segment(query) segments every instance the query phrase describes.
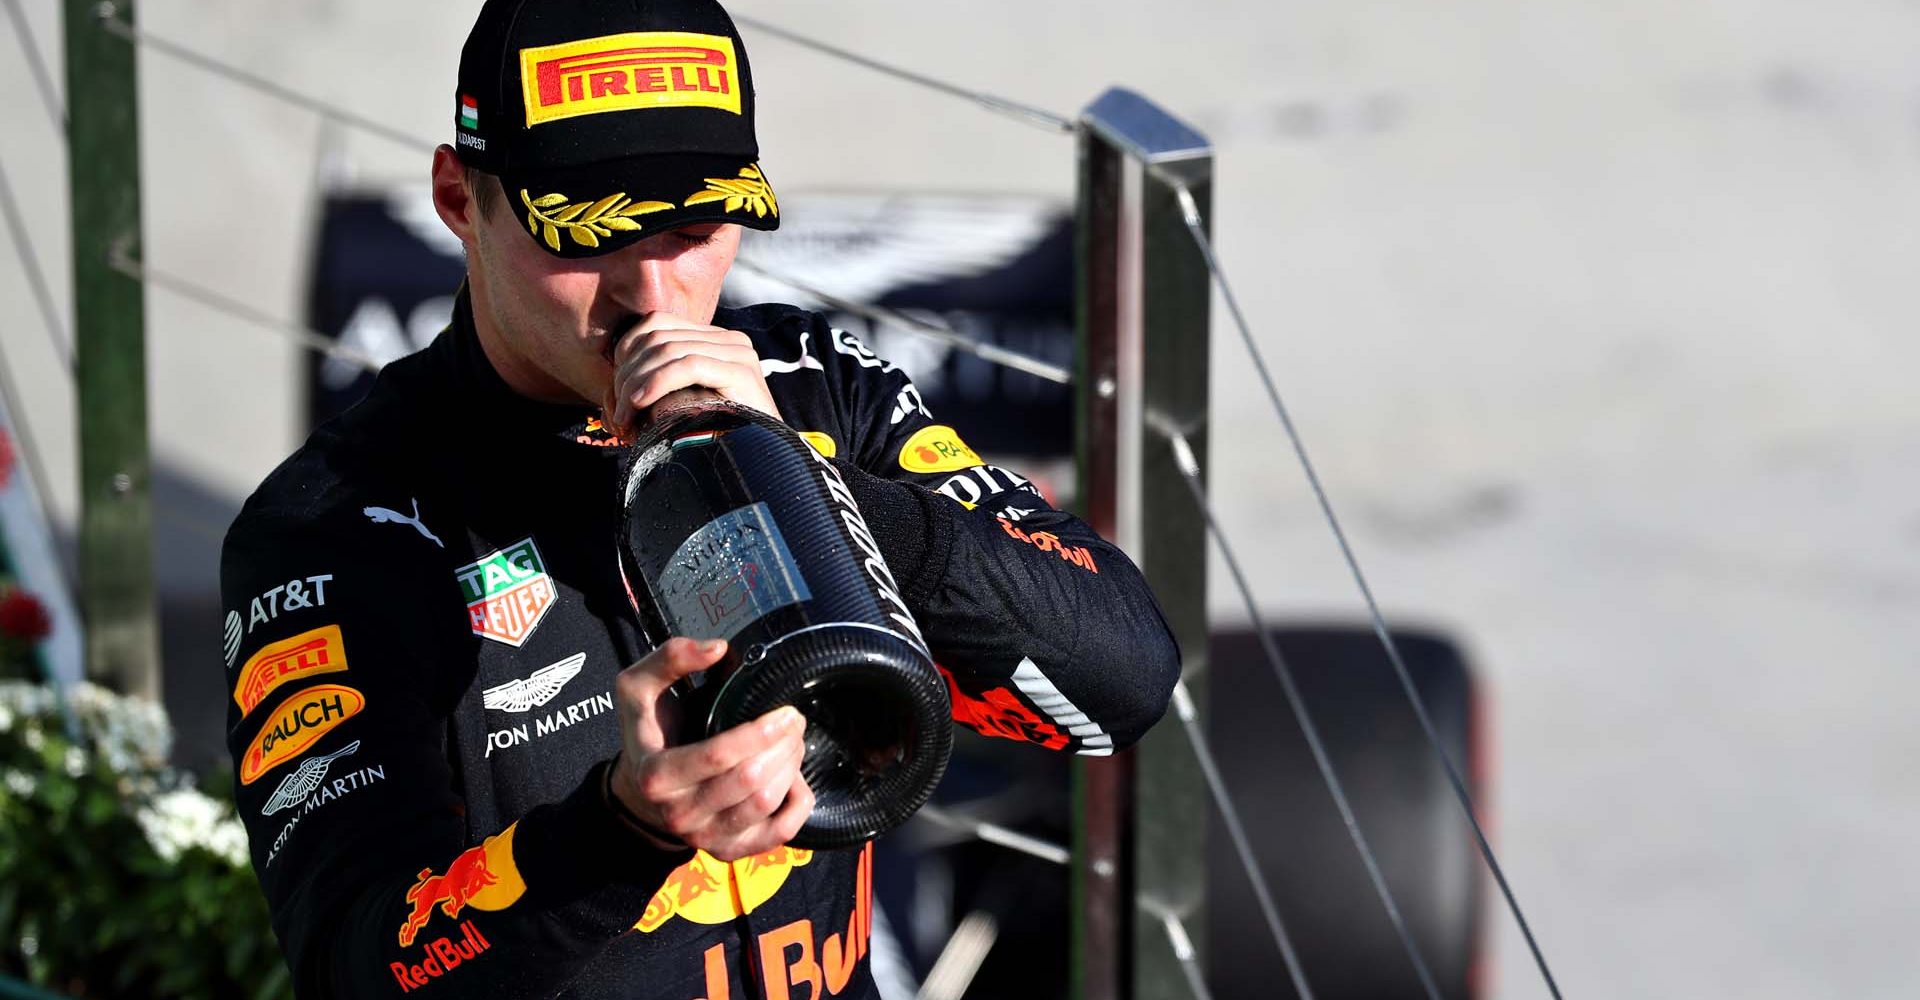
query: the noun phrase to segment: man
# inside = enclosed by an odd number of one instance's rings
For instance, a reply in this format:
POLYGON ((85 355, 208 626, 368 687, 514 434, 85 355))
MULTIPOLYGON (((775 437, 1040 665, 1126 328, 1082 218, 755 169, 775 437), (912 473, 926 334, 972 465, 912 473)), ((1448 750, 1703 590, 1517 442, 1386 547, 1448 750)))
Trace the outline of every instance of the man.
POLYGON ((362 404, 321 428, 250 497, 227 539, 223 565, 232 747, 253 859, 302 997, 445 996, 666 998, 870 996, 871 850, 814 853, 784 846, 808 815, 813 796, 798 771, 805 725, 791 707, 700 741, 675 746, 658 714, 671 683, 718 662, 726 643, 675 638, 650 651, 620 583, 615 555, 617 440, 664 393, 698 384, 787 422, 834 462, 856 496, 948 682, 957 721, 987 733, 1085 753, 1107 753, 1136 739, 1164 712, 1178 656, 1152 598, 1126 557, 1008 471, 982 464, 952 429, 935 423, 905 375, 814 314, 776 305, 715 311, 743 227, 774 229, 780 207, 757 161, 750 68, 734 25, 712 0, 488 0, 462 53, 455 142, 433 157, 434 204, 467 249, 468 277, 451 325, 429 348, 386 369, 362 404))

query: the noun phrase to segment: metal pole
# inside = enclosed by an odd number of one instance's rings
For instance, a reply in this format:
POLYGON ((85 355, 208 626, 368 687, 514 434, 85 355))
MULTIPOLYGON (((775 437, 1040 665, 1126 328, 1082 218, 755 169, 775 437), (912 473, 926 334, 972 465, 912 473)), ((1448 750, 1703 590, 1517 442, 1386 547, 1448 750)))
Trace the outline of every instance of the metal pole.
MULTIPOLYGON (((1121 543, 1117 516, 1119 464, 1118 364, 1121 285, 1119 242, 1124 160, 1121 152, 1083 128, 1078 138, 1079 172, 1076 229, 1076 400, 1075 443, 1080 502, 1084 519, 1103 536, 1121 543)), ((1071 926, 1071 995, 1078 1000, 1116 1000, 1123 996, 1131 942, 1132 888, 1124 861, 1129 852, 1128 817, 1131 811, 1132 753, 1075 760, 1072 775, 1074 814, 1071 898, 1075 901, 1071 926)))
MULTIPOLYGON (((1208 402, 1210 274, 1186 226, 1175 184, 1184 185, 1204 207, 1210 199, 1212 151, 1204 137, 1137 94, 1113 88, 1082 113, 1078 305, 1081 337, 1079 464, 1088 520, 1133 555, 1152 586, 1183 653, 1185 683, 1204 707, 1207 638, 1205 528, 1191 513, 1191 498, 1166 438, 1145 432, 1147 416, 1183 430, 1204 462, 1208 402)), ((1189 992, 1189 971, 1169 947, 1161 921, 1139 919, 1136 901, 1180 922, 1203 954, 1208 807, 1203 776, 1178 727, 1162 727, 1112 763, 1084 762, 1076 783, 1076 996, 1083 1000, 1177 997, 1189 992)))
POLYGON ((86 626, 88 677, 125 693, 157 700, 159 695, 157 621, 153 595, 150 485, 142 285, 110 266, 114 251, 141 257, 136 49, 104 29, 105 18, 135 19, 133 0, 64 0, 68 105, 68 153, 70 174, 81 514, 79 540, 81 606, 86 626))

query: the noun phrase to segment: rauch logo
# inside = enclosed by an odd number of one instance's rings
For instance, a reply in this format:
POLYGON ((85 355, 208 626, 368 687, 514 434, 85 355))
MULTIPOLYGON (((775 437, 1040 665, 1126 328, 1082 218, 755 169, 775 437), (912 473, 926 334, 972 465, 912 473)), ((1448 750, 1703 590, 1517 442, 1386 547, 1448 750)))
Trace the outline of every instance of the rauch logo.
POLYGON ((248 748, 241 762, 241 783, 249 786, 270 770, 300 755, 327 733, 365 708, 365 698, 359 690, 342 685, 323 684, 302 690, 278 707, 266 720, 248 748))

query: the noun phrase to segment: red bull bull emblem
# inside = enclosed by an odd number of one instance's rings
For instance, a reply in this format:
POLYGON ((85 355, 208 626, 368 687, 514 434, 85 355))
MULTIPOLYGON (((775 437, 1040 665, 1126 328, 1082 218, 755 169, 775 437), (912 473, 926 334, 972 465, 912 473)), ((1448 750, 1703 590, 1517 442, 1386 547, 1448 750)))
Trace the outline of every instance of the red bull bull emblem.
POLYGON ((986 736, 1036 744, 1048 749, 1062 749, 1069 743, 1069 737, 1021 701, 1019 697, 1005 687, 992 688, 977 698, 961 690, 948 669, 935 665, 948 684, 953 720, 986 736))
MULTIPOLYGON (((766 1000, 794 1000, 793 988, 805 985, 813 999, 839 995, 851 983, 860 960, 868 954, 872 927, 873 887, 872 843, 863 846, 857 862, 854 901, 843 930, 817 938, 812 919, 800 919, 758 935, 753 946, 762 974, 766 1000)), ((725 951, 725 943, 712 945, 702 954, 706 998, 732 997, 725 951)))
POLYGON ((696 923, 710 925, 722 924, 754 910, 777 893, 786 881, 791 869, 809 864, 813 851, 785 846, 729 863, 720 861, 701 850, 692 859, 670 872, 634 927, 644 933, 651 933, 677 915, 696 923))
POLYGON ((438 876, 429 868, 421 870, 414 886, 406 892, 405 901, 410 910, 398 933, 399 944, 404 947, 412 945, 418 933, 431 919, 436 906, 448 917, 457 918, 466 906, 485 911, 498 911, 513 905, 526 890, 513 858, 512 843, 517 822, 483 843, 462 853, 438 876))

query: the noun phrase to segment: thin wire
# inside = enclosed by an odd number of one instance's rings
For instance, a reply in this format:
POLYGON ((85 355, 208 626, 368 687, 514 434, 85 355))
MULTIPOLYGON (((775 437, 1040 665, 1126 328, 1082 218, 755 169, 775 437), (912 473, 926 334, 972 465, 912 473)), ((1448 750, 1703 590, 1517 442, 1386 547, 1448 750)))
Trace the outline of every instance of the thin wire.
POLYGON ((1137 901, 1140 908, 1160 920, 1165 931, 1171 948, 1182 969, 1195 1000, 1211 1000, 1211 995, 1199 964, 1197 951, 1183 923, 1172 910, 1154 900, 1143 896, 1137 901))
POLYGON ((221 77, 413 149, 430 151, 437 147, 435 143, 320 99, 303 94, 233 65, 150 33, 116 17, 109 3, 100 18, 103 27, 127 41, 152 49, 221 77))
MULTIPOLYGON (((432 150, 434 144, 322 100, 292 90, 241 69, 156 36, 110 16, 101 20, 108 30, 136 44, 151 47, 224 78, 353 127, 359 128, 415 149, 432 150)), ((979 343, 952 330, 899 314, 895 311, 834 296, 791 277, 745 260, 737 260, 735 266, 813 295, 834 308, 932 338, 996 364, 1062 384, 1071 384, 1071 370, 991 344, 979 343)), ((208 296, 219 298, 216 294, 199 290, 184 293, 210 302, 208 296)), ((268 319, 266 325, 286 329, 280 321, 268 319)))
POLYGON ((1260 614, 1251 589, 1209 503, 1200 480, 1198 464, 1182 432, 1168 425, 1162 416, 1149 411, 1148 424, 1167 437, 1173 448, 1175 461, 1194 498, 1242 596, 1254 628, 1282 686, 1294 716, 1305 737, 1316 764, 1371 880, 1430 1000, 1440 1000, 1441 995, 1426 962, 1399 909, 1376 858, 1359 825, 1318 730, 1307 711, 1291 671, 1286 664, 1260 614))
POLYGON ((1071 384, 1073 377, 1070 369, 992 344, 980 342, 944 326, 911 317, 886 307, 843 299, 793 277, 772 271, 745 258, 736 258, 733 267, 774 281, 817 298, 830 307, 880 323, 931 338, 990 362, 1060 384, 1071 384))
POLYGON ((16 36, 24 53, 39 92, 57 131, 64 135, 67 129, 67 119, 61 99, 52 79, 51 74, 32 36, 29 24, 18 0, 5 0, 8 13, 13 23, 16 36))
POLYGON ((1314 996, 1306 980, 1303 967, 1287 933, 1268 885, 1260 869, 1237 809, 1233 804, 1215 759, 1207 745, 1200 727, 1196 708, 1184 681, 1177 681, 1173 691, 1173 705, 1201 769, 1210 793, 1226 824, 1229 835, 1271 932, 1276 942, 1300 1000, 1313 1000, 1314 996))
POLYGON ((0 211, 31 291, 42 315, 49 340, 55 354, 70 375, 75 364, 72 341, 44 273, 40 269, 33 245, 4 166, 0 164, 0 211))
POLYGON ((166 290, 279 335, 299 345, 329 357, 338 359, 376 374, 382 369, 381 363, 361 352, 304 327, 282 320, 216 292, 170 274, 156 270, 130 256, 123 245, 117 244, 109 253, 109 265, 126 276, 166 290))
POLYGON ((925 805, 919 811, 919 815, 938 824, 963 831, 984 842, 991 843, 1043 860, 1064 866, 1071 862, 1071 849, 999 825, 957 814, 933 805, 925 805))
MULTIPOLYGON (((12 423, 12 430, 20 436, 20 451, 25 453, 27 466, 43 516, 51 519, 55 510, 51 502, 53 483, 47 474, 37 442, 27 420, 25 402, 12 378, 12 369, 0 349, 0 396, 4 396, 12 423)), ((61 573, 63 584, 67 582, 61 573)))
POLYGON ((973 102, 993 112, 1005 115, 1049 131, 1072 134, 1077 131, 1076 123, 1054 113, 1026 104, 957 85, 869 58, 753 17, 735 14, 733 20, 822 53, 919 86, 973 102))
MULTIPOLYGON (((1561 993, 1544 955, 1482 827, 1466 783, 1439 736, 1320 479, 1277 388, 1203 226, 1198 206, 1189 188, 1178 178, 1163 172, 1162 176, 1176 191, 1186 225, 1220 289, 1245 346, 1367 608, 1371 624, 1384 649, 1430 746, 1441 762, 1458 801, 1472 829, 1480 851, 1524 937, 1552 997, 1561 1000, 1561 993)), ((1195 480, 1196 498, 1205 503, 1195 480)), ((1170 437, 1185 444, 1175 432, 1170 437)), ((1223 550, 1225 537, 1219 536, 1223 550)), ((1251 608, 1250 590, 1246 595, 1251 608)))

